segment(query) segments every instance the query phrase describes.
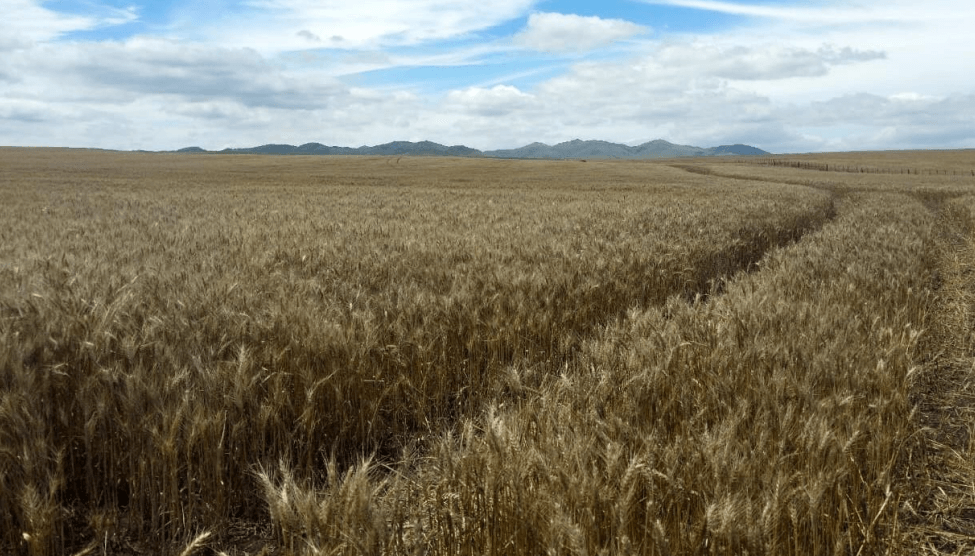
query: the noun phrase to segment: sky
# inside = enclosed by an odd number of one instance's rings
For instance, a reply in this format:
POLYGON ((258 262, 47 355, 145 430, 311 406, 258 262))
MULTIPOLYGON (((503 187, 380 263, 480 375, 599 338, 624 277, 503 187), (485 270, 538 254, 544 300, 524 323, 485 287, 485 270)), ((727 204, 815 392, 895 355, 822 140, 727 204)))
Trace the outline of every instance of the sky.
POLYGON ((481 149, 515 148, 536 141, 553 144, 574 139, 595 139, 635 145, 657 139, 704 147, 744 142, 777 153, 863 150, 975 148, 975 2, 964 0, 607 0, 592 3, 579 0, 207 0, 0 0, 0 145, 166 150, 197 146, 212 150, 275 143, 350 146, 426 140, 481 149))

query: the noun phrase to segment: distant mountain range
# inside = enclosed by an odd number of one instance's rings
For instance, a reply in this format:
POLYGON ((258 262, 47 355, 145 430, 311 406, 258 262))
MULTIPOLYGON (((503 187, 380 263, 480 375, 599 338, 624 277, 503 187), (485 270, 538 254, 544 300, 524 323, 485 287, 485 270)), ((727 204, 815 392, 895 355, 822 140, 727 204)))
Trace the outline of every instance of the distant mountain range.
POLYGON ((641 159, 730 155, 739 156, 766 155, 771 153, 751 146, 739 144, 705 148, 675 144, 662 140, 655 140, 636 146, 594 140, 584 141, 577 139, 552 146, 542 143, 534 143, 515 149, 483 151, 460 145, 448 146, 428 141, 414 142, 398 141, 375 146, 364 146, 356 148, 329 146, 318 143, 309 143, 299 146, 271 144, 248 148, 226 149, 219 151, 207 151, 198 147, 189 147, 176 151, 182 153, 303 155, 365 155, 420 156, 488 157, 501 158, 538 159, 641 159))

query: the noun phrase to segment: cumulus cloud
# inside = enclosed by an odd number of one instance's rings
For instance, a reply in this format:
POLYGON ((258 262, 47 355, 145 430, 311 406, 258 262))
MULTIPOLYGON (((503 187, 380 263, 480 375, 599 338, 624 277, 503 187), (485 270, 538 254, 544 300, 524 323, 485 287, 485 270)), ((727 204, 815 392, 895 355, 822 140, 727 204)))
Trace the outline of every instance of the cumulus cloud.
POLYGON ((482 116, 501 117, 508 116, 514 112, 530 108, 535 105, 535 96, 525 93, 512 86, 498 85, 490 89, 475 87, 452 91, 447 96, 445 102, 445 108, 455 112, 469 113, 482 116))
MULTIPOLYGON (((22 56, 21 65, 34 67, 37 77, 57 78, 59 86, 48 88, 46 96, 52 99, 76 98, 80 95, 100 95, 104 102, 117 102, 146 95, 166 95, 194 101, 229 99, 245 105, 300 109, 325 107, 335 97, 346 93, 347 87, 330 76, 290 74, 271 64, 255 51, 246 49, 228 49, 161 39, 133 39, 128 41, 79 44, 65 53, 56 44, 39 47, 22 56)), ((39 91, 43 89, 43 84, 36 81, 24 85, 39 91)))
POLYGON ((581 52, 604 46, 646 32, 648 28, 624 20, 616 19, 605 19, 597 17, 585 17, 572 14, 548 13, 533 13, 528 20, 527 27, 515 37, 516 44, 544 52, 581 52))
POLYGON ((548 81, 541 86, 537 94, 545 99, 547 105, 561 107, 563 121, 571 121, 578 126, 634 125, 638 126, 653 122, 672 122, 679 135, 673 139, 690 138, 689 131, 713 128, 715 122, 748 122, 765 118, 769 112, 768 99, 752 93, 731 87, 720 79, 703 77, 691 68, 670 66, 658 63, 652 56, 622 64, 608 64, 586 63, 576 65, 566 74, 548 81))

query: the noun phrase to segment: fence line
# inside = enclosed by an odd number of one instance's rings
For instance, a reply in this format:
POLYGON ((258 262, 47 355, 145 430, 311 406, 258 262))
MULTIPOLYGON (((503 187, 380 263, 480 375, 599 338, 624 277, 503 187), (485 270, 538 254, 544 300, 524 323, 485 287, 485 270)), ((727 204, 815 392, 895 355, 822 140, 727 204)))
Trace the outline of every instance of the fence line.
POLYGON ((975 177, 975 169, 970 171, 958 170, 915 168, 885 168, 806 161, 802 161, 772 158, 761 159, 759 164, 772 167, 784 167, 809 170, 868 174, 896 174, 919 175, 969 175, 975 177))

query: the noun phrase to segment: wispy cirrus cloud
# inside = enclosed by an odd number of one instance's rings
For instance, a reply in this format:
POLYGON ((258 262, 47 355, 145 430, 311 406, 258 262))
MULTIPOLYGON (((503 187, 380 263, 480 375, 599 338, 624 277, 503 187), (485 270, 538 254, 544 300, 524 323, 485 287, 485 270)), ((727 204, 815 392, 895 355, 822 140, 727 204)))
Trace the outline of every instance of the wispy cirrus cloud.
POLYGON ((229 13, 199 30, 201 34, 221 44, 250 47, 265 52, 327 48, 352 49, 373 49, 383 47, 415 45, 433 41, 443 41, 471 35, 521 16, 531 9, 537 0, 497 0, 490 2, 470 2, 466 0, 418 0, 407 2, 392 0, 362 0, 354 2, 322 2, 311 0, 255 0, 247 3, 254 11, 242 13, 229 13))
POLYGON ((849 47, 838 48, 831 45, 825 45, 812 49, 776 44, 760 44, 755 46, 733 45, 729 46, 710 43, 696 43, 692 42, 668 45, 658 50, 653 58, 653 63, 663 68, 686 68, 695 75, 717 77, 732 80, 759 81, 777 80, 798 77, 817 77, 827 75, 833 67, 883 59, 887 56, 883 51, 869 50, 860 50, 849 47))
POLYGON ((921 10, 910 10, 872 9, 845 4, 822 4, 812 7, 788 5, 774 5, 742 3, 714 0, 640 0, 645 3, 671 6, 733 15, 820 24, 845 24, 868 21, 875 22, 898 22, 918 14, 921 10))
POLYGON ((108 7, 102 7, 93 10, 93 15, 74 15, 56 11, 35 0, 4 0, 3 16, 0 20, 0 52, 17 48, 27 48, 36 43, 51 40, 72 32, 90 30, 102 27, 131 22, 137 18, 136 10, 132 8, 120 9, 108 7))

